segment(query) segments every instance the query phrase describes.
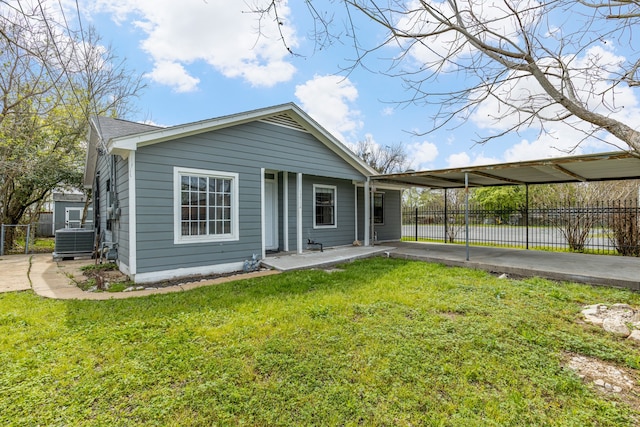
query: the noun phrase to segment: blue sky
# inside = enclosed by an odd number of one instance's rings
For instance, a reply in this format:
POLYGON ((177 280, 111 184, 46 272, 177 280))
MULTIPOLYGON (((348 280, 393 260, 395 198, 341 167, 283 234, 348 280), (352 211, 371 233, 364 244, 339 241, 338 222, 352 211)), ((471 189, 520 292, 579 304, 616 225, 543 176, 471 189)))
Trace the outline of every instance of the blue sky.
MULTIPOLYGON (((147 87, 137 104, 140 113, 130 119, 168 126, 294 101, 343 142, 350 144, 369 138, 379 145, 403 143, 415 169, 432 169, 567 155, 564 151, 574 146, 581 136, 569 127, 558 124, 550 126, 551 134, 540 136, 536 129, 506 136, 482 146, 473 142, 476 134, 485 135, 501 131, 506 123, 493 123, 482 118, 486 112, 498 107, 489 103, 483 105, 474 117, 456 122, 456 129, 444 128, 432 134, 420 134, 430 128, 433 107, 396 103, 411 98, 400 79, 380 74, 388 65, 386 59, 398 54, 393 48, 384 48, 370 56, 367 63, 373 71, 357 68, 347 75, 339 70, 349 66, 354 53, 350 46, 339 43, 318 51, 309 36, 312 26, 302 2, 282 2, 281 11, 286 41, 299 56, 287 52, 270 22, 264 26, 262 35, 258 37, 256 16, 247 12, 249 2, 230 0, 78 0, 83 25, 92 24, 120 57, 126 58, 129 66, 144 75, 147 87)), ((626 108, 625 117, 638 117, 638 90, 627 89, 619 98, 626 108)), ((587 140, 573 154, 615 150, 613 146, 594 140, 587 140)), ((361 20, 362 40, 381 41, 385 33, 361 20)), ((602 48, 599 60, 612 61, 624 54, 625 46, 610 45, 602 48)), ((455 78, 444 76, 432 90, 437 91, 457 83, 455 78)), ((417 53, 408 59, 417 64, 423 58, 417 53)), ((68 12, 75 10, 76 2, 68 2, 68 12)))

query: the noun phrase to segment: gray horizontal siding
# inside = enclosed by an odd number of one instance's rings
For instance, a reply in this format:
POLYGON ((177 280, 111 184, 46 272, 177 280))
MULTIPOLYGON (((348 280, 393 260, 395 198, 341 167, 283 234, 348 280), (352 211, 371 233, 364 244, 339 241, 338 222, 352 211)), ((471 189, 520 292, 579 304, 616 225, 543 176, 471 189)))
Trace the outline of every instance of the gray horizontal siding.
MULTIPOLYGON (((289 244, 291 251, 296 249, 296 173, 303 173, 303 239, 310 237, 321 241, 328 246, 350 244, 354 238, 354 209, 352 180, 363 180, 364 176, 308 133, 266 123, 256 122, 139 148, 136 155, 137 241, 137 274, 181 268, 191 268, 244 261, 261 252, 261 168, 289 172, 289 244), (224 172, 239 173, 239 241, 184 244, 174 244, 174 219, 173 170, 174 166, 224 172), (338 229, 313 230, 313 193, 312 186, 315 182, 338 186, 338 229)), ((279 174, 279 201, 282 205, 282 174, 279 174)), ((281 206, 279 213, 282 226, 283 214, 281 206)), ((284 232, 282 227, 280 233, 281 240, 284 232)))
MULTIPOLYGON (((401 204, 402 192, 399 190, 381 190, 379 191, 384 194, 384 224, 376 224, 374 229, 377 234, 377 239, 381 241, 390 240, 400 240, 402 231, 401 220, 401 204)), ((363 241, 366 224, 364 222, 364 188, 358 188, 358 239, 363 241)))
POLYGON ((303 177, 303 244, 305 244, 308 238, 321 243, 326 246, 335 246, 352 244, 355 238, 355 229, 354 218, 355 214, 354 193, 354 187, 352 183, 347 181, 307 175, 303 177), (337 195, 336 214, 337 228, 314 228, 313 226, 315 211, 314 213, 313 184, 321 184, 325 185, 336 186, 337 195))
POLYGON ((122 158, 118 156, 116 158, 116 195, 120 210, 120 215, 114 225, 114 232, 117 233, 118 251, 118 256, 125 264, 130 265, 129 257, 130 253, 129 248, 129 187, 128 160, 122 158))

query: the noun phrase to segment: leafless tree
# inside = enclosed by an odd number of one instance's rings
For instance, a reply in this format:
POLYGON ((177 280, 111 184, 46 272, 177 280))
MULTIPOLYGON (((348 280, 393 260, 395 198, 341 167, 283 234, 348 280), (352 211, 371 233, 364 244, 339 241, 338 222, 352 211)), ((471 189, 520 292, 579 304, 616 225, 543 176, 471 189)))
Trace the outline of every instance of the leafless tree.
POLYGON ((400 144, 382 146, 378 144, 369 137, 364 140, 360 141, 356 144, 355 151, 356 155, 362 159, 370 166, 378 172, 383 174, 397 172, 404 172, 409 166, 410 161, 404 147, 400 144))
MULTIPOLYGON (((479 138, 478 143, 533 127, 544 133, 551 122, 562 122, 582 132, 584 138, 598 138, 640 156, 640 134, 632 115, 625 115, 625 96, 640 86, 640 41, 635 30, 640 20, 640 2, 636 0, 546 0, 448 0, 444 1, 426 0, 339 0, 328 2, 308 0, 306 4, 314 22, 313 34, 317 43, 324 47, 338 41, 345 44, 349 39, 356 53, 352 67, 370 65, 367 61, 373 55, 389 58, 387 74, 402 77, 411 90, 407 102, 438 105, 431 131, 447 126, 456 127, 491 101, 496 108, 483 113, 501 127, 499 133, 479 138), (385 38, 362 37, 364 27, 372 23, 385 31, 385 38), (452 73, 459 86, 452 91, 439 91, 440 81, 452 73), (613 51, 612 45, 623 47, 626 58, 613 51), (607 138, 608 134, 615 136, 622 144, 607 138)), ((279 13, 280 0, 271 0, 266 7, 256 9, 264 26, 266 17, 272 17, 277 26, 288 25, 279 13)))
MULTIPOLYGON (((0 2, 0 222, 6 224, 18 224, 56 188, 80 188, 84 155, 83 143, 90 114, 109 114, 117 116, 129 111, 130 102, 142 90, 141 79, 121 62, 110 47, 102 45, 96 32, 90 28, 74 31, 59 21, 39 2, 34 3, 31 9, 26 9, 27 2, 0 2)), ((11 229, 5 236, 5 248, 11 248, 13 241, 11 229)))

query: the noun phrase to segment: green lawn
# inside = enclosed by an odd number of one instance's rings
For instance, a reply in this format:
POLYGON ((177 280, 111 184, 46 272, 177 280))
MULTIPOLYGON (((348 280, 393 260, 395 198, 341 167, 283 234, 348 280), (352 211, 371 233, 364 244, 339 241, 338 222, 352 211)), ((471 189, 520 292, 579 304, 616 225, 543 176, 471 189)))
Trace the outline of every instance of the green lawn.
POLYGON ((605 426, 632 425, 640 413, 615 397, 601 395, 562 365, 567 352, 582 354, 638 371, 640 367, 640 346, 578 321, 583 304, 619 302, 640 305, 640 293, 574 284, 559 284, 539 279, 501 280, 483 272, 411 261, 377 258, 342 266, 344 272, 302 271, 202 288, 188 292, 113 301, 60 301, 43 299, 29 292, 0 294, 0 425, 97 425, 120 426, 147 425, 444 425, 457 426, 514 425, 605 426))

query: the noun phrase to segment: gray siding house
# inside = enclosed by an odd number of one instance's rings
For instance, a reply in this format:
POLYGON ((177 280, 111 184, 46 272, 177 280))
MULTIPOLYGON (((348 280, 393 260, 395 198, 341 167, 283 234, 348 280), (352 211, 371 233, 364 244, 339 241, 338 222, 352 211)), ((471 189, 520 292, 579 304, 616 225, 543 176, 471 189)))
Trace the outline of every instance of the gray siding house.
POLYGON ((93 190, 94 224, 101 245, 116 248, 118 267, 136 282, 143 283, 184 276, 214 274, 241 270, 244 262, 256 254, 262 259, 273 251, 304 251, 309 240, 323 243, 325 247, 351 245, 357 239, 368 245, 376 235, 379 240, 398 240, 401 236, 400 209, 400 190, 371 189, 369 178, 377 173, 293 103, 276 106, 168 128, 163 128, 102 117, 93 118, 90 126, 84 186, 93 190))

